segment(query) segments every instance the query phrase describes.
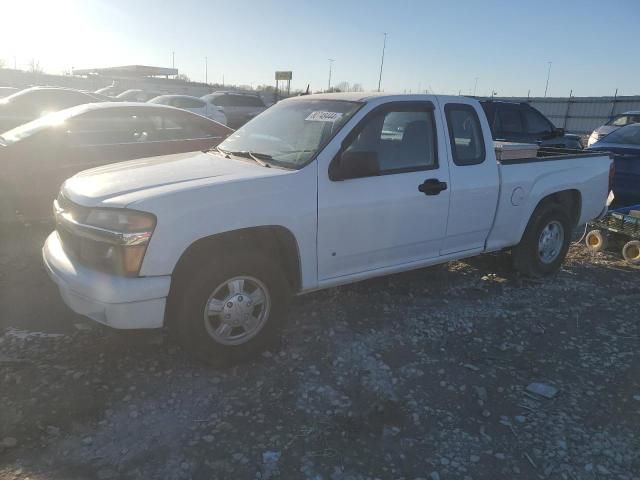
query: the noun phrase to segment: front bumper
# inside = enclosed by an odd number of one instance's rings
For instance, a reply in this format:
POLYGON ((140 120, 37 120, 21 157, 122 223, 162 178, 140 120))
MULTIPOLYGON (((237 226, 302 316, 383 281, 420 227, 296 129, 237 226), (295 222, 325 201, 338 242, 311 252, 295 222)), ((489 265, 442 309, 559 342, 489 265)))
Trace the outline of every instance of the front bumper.
POLYGON ((165 306, 170 287, 170 276, 131 278, 116 276, 96 271, 80 265, 67 255, 62 246, 58 233, 54 231, 47 239, 43 248, 43 261, 49 276, 57 284, 64 302, 75 312, 88 317, 98 322, 114 328, 127 329, 157 328, 162 326, 164 322, 165 306))

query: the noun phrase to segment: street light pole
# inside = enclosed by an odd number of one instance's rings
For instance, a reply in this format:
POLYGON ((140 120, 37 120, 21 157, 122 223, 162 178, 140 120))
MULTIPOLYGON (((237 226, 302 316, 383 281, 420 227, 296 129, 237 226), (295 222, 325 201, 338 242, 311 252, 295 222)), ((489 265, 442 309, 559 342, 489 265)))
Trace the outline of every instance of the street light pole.
POLYGON ((329 60, 328 58, 329 64, 329 68, 328 85, 328 89, 326 90, 330 91, 331 87, 332 66, 335 60, 330 58, 329 60))
POLYGON ((172 51, 172 69, 175 69, 175 51, 172 51))
POLYGON ((387 33, 385 31, 384 36, 383 47, 382 51, 381 62, 379 77, 378 90, 379 93, 381 89, 381 80, 383 69, 386 44, 387 33))
POLYGON ((544 96, 546 99, 548 89, 550 74, 552 62, 550 60, 548 63, 548 69, 546 83, 545 89, 544 96))
POLYGON ((205 83, 208 84, 208 59, 205 55, 205 83))
POLYGON ((474 98, 476 96, 477 86, 478 81, 479 77, 475 77, 475 80, 473 94, 474 98))

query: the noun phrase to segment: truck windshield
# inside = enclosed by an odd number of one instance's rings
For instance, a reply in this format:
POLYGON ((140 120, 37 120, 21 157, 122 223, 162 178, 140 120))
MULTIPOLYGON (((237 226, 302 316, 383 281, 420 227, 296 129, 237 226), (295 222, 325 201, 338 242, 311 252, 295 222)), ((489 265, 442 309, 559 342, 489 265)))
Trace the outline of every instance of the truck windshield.
POLYGON ((299 169, 308 163, 319 150, 325 146, 328 142, 352 116, 361 107, 362 103, 349 101, 331 100, 296 99, 281 102, 273 106, 238 130, 219 145, 219 150, 229 153, 251 154, 269 163, 288 168, 299 169))

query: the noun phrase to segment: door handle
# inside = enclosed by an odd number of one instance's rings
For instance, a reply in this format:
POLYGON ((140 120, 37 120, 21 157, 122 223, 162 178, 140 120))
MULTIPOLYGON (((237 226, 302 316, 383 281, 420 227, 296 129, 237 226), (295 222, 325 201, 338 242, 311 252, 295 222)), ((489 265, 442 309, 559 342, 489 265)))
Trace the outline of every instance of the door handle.
POLYGON ((438 179, 432 178, 433 179, 428 179, 423 183, 418 186, 418 190, 426 195, 430 196, 437 195, 442 191, 447 190, 447 183, 439 181, 438 179))

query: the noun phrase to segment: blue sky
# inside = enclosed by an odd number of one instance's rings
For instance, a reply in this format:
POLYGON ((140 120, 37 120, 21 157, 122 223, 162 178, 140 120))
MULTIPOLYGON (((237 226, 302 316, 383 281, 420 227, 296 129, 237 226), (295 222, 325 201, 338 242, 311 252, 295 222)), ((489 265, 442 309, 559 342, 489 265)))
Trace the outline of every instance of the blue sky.
POLYGON ((208 80, 239 84, 273 84, 274 70, 293 70, 293 88, 323 89, 327 84, 329 58, 335 58, 332 84, 344 81, 362 84, 367 91, 377 88, 383 32, 389 32, 382 83, 384 91, 414 91, 428 89, 437 93, 471 93, 478 76, 477 94, 485 95, 494 90, 500 95, 543 95, 549 60, 552 64, 548 95, 609 95, 618 87, 620 95, 640 94, 640 68, 637 33, 640 22, 640 0, 473 1, 387 0, 262 1, 192 0, 173 1, 147 0, 3 0, 3 27, 0 31, 0 57, 7 65, 25 68, 30 58, 37 58, 45 70, 55 72, 77 68, 138 63, 170 67, 171 51, 175 51, 176 67, 195 80, 205 80, 204 58, 208 56, 208 80))

